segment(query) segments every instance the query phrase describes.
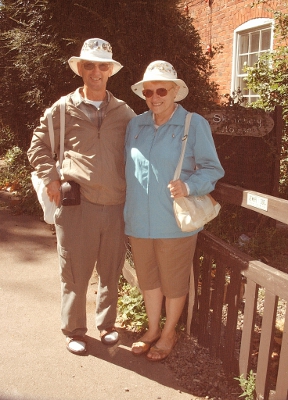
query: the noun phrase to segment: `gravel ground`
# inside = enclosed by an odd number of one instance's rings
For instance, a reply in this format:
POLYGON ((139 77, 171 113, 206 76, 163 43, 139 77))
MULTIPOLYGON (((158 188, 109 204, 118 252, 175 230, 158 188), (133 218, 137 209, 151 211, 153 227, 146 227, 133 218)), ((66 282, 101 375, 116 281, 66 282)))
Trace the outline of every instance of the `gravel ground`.
POLYGON ((172 370, 180 385, 193 395, 200 399, 227 400, 237 400, 242 392, 237 381, 231 379, 229 382, 223 370, 220 359, 213 359, 209 353, 209 350, 199 346, 195 338, 186 335, 182 333, 180 339, 169 357, 164 362, 170 370, 172 370))

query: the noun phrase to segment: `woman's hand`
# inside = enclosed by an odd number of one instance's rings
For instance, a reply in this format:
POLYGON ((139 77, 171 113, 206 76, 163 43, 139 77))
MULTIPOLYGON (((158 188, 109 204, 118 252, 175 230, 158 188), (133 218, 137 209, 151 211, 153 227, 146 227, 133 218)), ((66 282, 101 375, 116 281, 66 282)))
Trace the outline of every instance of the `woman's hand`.
POLYGON ((49 183, 46 187, 47 193, 49 198, 51 202, 54 201, 57 206, 60 204, 60 191, 61 185, 59 180, 57 180, 49 183))
POLYGON ((173 198, 177 198, 185 196, 189 195, 188 194, 187 189, 185 183, 179 179, 178 180, 172 181, 171 180, 168 186, 168 187, 170 191, 172 199, 173 198))

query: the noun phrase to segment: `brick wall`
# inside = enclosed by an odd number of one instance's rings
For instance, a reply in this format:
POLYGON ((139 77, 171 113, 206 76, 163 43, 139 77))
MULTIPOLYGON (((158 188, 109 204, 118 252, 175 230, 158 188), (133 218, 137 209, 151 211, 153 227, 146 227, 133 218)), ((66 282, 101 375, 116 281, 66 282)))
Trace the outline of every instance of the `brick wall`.
POLYGON ((267 7, 275 10, 288 12, 288 3, 282 0, 277 0, 269 1, 269 7, 263 4, 251 9, 252 0, 210 0, 211 7, 208 0, 193 0, 191 1, 180 1, 179 5, 185 15, 189 15, 193 20, 193 24, 199 33, 203 47, 206 52, 207 46, 211 46, 211 50, 215 46, 223 45, 222 53, 214 55, 212 59, 212 63, 215 69, 211 79, 219 85, 219 94, 223 94, 230 93, 232 68, 233 34, 235 29, 244 23, 255 18, 273 18, 273 15, 267 11, 267 7))

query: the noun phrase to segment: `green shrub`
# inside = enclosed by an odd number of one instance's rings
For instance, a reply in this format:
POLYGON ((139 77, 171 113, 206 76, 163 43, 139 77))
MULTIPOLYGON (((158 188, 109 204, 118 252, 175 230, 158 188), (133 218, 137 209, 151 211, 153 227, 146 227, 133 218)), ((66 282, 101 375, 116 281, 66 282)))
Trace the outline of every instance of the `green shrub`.
POLYGON ((20 199, 16 205, 13 204, 14 212, 20 213, 32 214, 42 216, 42 211, 38 201, 36 193, 32 185, 31 176, 32 168, 29 163, 25 152, 17 146, 14 146, 6 152, 3 158, 5 165, 0 170, 0 188, 9 188, 12 193, 20 199))
POLYGON ((287 74, 288 62, 288 50, 286 41, 288 30, 288 13, 275 10, 269 6, 268 1, 264 0, 257 0, 252 3, 252 8, 261 3, 267 4, 267 11, 273 14, 275 22, 274 28, 275 46, 273 51, 262 54, 254 65, 245 67, 244 71, 248 73, 245 79, 247 88, 251 89, 259 95, 259 99, 250 105, 253 107, 259 107, 267 111, 272 111, 276 105, 282 106, 284 123, 281 147, 280 170, 280 195, 288 200, 288 179, 287 172, 288 150, 288 84, 287 86, 288 78, 287 74))
POLYGON ((141 293, 137 287, 133 287, 122 277, 120 281, 119 295, 118 304, 118 310, 122 325, 126 327, 136 331, 140 331, 144 330, 148 328, 148 320, 145 308, 143 297, 141 293))
POLYGON ((14 134, 10 131, 11 130, 7 127, 2 126, 0 130, 0 156, 5 154, 7 151, 13 147, 15 143, 15 139, 14 134))

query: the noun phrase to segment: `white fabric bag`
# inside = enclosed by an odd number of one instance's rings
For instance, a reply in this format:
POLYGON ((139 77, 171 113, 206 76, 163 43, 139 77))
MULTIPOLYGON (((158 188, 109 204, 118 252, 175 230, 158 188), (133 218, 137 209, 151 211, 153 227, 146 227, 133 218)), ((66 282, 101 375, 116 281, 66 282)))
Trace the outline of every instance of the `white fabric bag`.
MULTIPOLYGON (((173 204, 173 209, 177 224, 182 231, 187 232, 196 230, 202 227, 217 216, 221 207, 219 203, 209 194, 202 196, 195 196, 191 195, 174 199, 173 204)), ((180 158, 175 172, 173 180, 179 179, 182 167, 189 129, 192 113, 188 113, 186 117, 184 132, 184 136, 182 142, 182 146, 180 158)))
MULTIPOLYGON (((37 197, 43 211, 43 215, 44 221, 48 224, 54 224, 54 216, 57 206, 54 201, 50 201, 48 196, 46 187, 42 179, 38 177, 37 172, 33 171, 31 174, 31 178, 32 184, 37 194, 37 197)), ((58 168, 62 165, 64 150, 64 141, 65 119, 65 107, 66 97, 62 96, 60 103, 60 152, 58 168)), ((48 122, 48 126, 51 148, 52 157, 54 157, 54 135, 53 122, 52 117, 51 110, 49 107, 46 111, 48 122)), ((60 169, 59 174, 60 176, 60 169)))

